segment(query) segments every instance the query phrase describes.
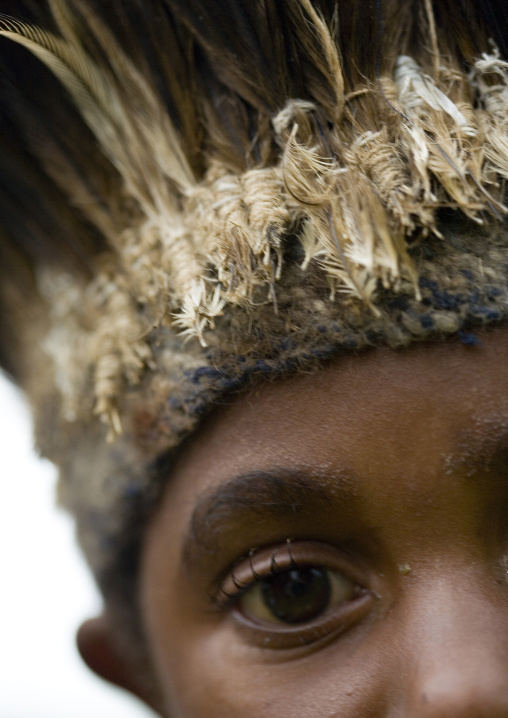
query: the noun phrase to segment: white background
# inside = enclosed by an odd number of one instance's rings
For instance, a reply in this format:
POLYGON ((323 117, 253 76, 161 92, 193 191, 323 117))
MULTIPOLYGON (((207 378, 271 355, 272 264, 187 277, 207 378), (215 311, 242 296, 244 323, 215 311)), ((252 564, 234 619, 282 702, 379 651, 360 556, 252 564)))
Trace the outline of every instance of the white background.
POLYGON ((52 465, 37 458, 33 453, 29 414, 17 391, 0 374, 0 693, 0 718, 153 718, 153 714, 134 699, 96 679, 81 663, 74 645, 75 631, 82 620, 100 612, 100 600, 75 545, 71 520, 62 512, 54 508, 56 471, 52 465))

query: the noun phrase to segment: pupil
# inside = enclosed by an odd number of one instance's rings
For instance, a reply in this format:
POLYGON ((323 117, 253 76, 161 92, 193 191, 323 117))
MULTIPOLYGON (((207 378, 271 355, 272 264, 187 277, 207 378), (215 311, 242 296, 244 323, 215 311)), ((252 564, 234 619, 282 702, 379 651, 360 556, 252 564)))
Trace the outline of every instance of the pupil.
POLYGON ((314 567, 304 567, 292 569, 262 582, 262 593, 265 604, 277 619, 284 622, 297 624, 307 622, 317 617, 327 609, 330 601, 331 593, 330 581, 326 570, 314 567))

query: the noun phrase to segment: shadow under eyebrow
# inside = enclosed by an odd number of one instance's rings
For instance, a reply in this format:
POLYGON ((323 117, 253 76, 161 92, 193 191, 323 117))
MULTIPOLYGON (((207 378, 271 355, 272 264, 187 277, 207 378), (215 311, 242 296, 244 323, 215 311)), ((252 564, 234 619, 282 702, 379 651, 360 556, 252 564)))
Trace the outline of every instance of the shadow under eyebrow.
POLYGON ((201 498, 194 509, 183 543, 182 554, 182 564, 187 570, 204 560, 215 548, 220 537, 237 527, 244 525, 246 521, 275 520, 297 515, 302 516, 311 512, 330 512, 334 499, 350 505, 357 500, 353 479, 343 475, 325 476, 314 476, 308 471, 293 468, 275 467, 268 470, 254 471, 236 476, 201 498))

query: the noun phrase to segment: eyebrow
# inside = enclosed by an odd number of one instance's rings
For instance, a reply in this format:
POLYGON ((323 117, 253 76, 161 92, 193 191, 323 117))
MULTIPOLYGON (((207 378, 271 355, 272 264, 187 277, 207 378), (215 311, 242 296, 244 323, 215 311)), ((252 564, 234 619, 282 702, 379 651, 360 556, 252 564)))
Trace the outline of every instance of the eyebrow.
POLYGON ((218 539, 238 527, 245 526, 247 521, 266 520, 280 521, 292 517, 302 517, 316 511, 330 512, 337 500, 350 506, 358 500, 354 479, 344 472, 338 472, 331 476, 299 469, 282 467, 274 467, 267 470, 258 470, 238 475, 226 481, 216 489, 200 498, 192 513, 182 546, 182 566, 187 570, 206 559, 207 555, 215 551, 218 539))

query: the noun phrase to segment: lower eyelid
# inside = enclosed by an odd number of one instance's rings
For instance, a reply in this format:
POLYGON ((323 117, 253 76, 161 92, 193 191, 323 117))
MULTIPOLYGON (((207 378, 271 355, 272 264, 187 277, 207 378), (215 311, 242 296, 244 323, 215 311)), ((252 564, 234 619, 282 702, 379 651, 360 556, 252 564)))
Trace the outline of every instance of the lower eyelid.
MULTIPOLYGON (((319 649, 335 640, 358 624, 367 616, 373 605, 375 596, 364 589, 358 596, 345 607, 329 611, 318 620, 306 625, 288 626, 269 624, 257 623, 234 609, 232 616, 236 633, 247 643, 255 647, 277 651, 282 650, 288 651, 302 649, 314 650, 319 649)), ((297 652, 296 657, 301 654, 297 652)))

